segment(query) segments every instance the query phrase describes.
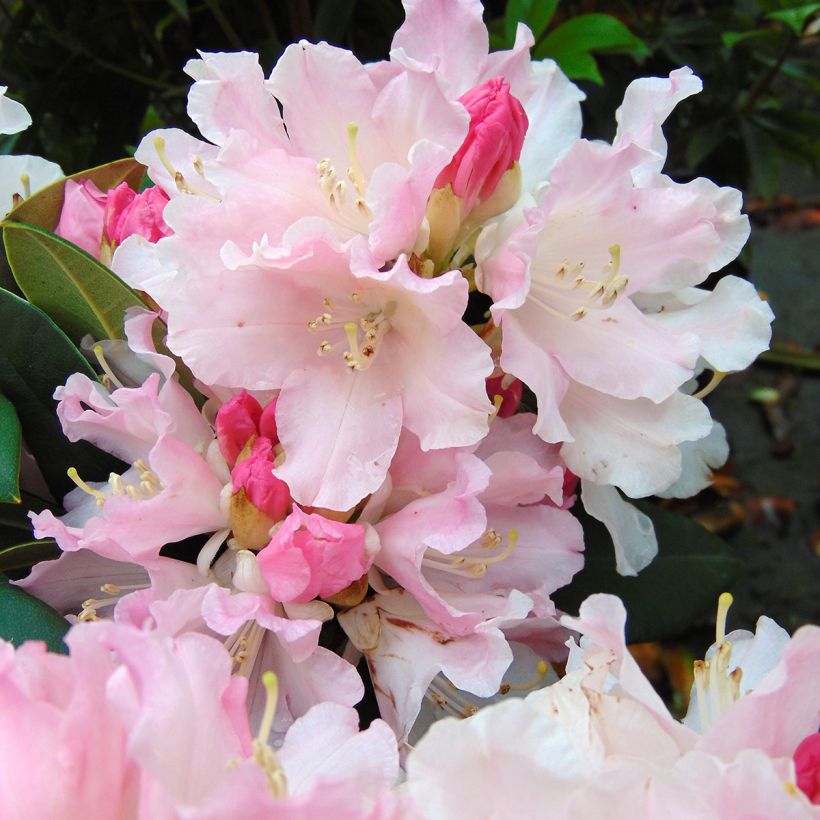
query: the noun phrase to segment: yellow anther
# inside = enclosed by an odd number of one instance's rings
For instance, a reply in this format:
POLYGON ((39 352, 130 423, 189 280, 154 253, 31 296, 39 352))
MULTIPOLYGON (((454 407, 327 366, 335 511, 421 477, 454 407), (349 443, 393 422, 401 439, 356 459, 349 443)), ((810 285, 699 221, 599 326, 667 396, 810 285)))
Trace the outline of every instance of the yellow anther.
POLYGON ((733 602, 733 596, 728 592, 724 592, 719 596, 718 605, 718 609, 716 621, 716 643, 721 644, 724 642, 726 633, 726 622, 728 611, 733 602))
POLYGON ((31 195, 30 177, 27 173, 20 174, 20 179, 23 190, 24 198, 29 198, 31 195))

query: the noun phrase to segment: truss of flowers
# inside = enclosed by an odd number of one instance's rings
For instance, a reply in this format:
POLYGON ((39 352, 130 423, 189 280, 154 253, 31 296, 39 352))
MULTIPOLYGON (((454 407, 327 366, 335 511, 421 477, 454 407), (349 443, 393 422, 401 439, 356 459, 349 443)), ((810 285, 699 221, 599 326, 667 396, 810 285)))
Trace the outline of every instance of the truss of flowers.
MULTIPOLYGON (((60 168, 35 157, 0 157, 9 260, 16 276, 34 256, 13 252, 8 237, 28 229, 62 253, 74 282, 127 297, 97 311, 116 332, 84 338, 89 365, 54 387, 63 435, 114 457, 108 478, 68 468, 74 490, 30 514, 35 538, 55 540, 60 558, 40 562, 16 585, 68 617, 67 654, 48 652, 40 641, 0 645, 0 815, 4 818, 133 818, 820 817, 820 629, 807 625, 792 637, 766 617, 752 633, 725 630, 731 595, 720 596, 716 642, 695 665, 690 711, 682 722, 672 717, 625 647, 623 604, 609 594, 589 596, 576 618, 559 610, 550 597, 584 566, 584 534, 573 505, 609 529, 620 574, 637 575, 659 552, 652 521, 631 499, 691 497, 729 456, 725 432, 702 401, 726 374, 746 368, 769 344, 772 312, 749 282, 728 274, 709 290, 702 283, 737 257, 750 232, 739 192, 702 178, 680 183, 664 175, 666 117, 702 85, 688 68, 633 81, 626 90, 612 144, 581 138, 581 93, 550 60, 531 61, 532 34, 521 24, 512 50, 491 53, 478 1, 409 0, 388 61, 362 65, 351 52, 325 44, 291 44, 266 78, 255 53, 204 53, 189 62, 188 112, 200 136, 169 128, 148 133, 119 179, 109 166, 63 180, 60 168), (367 687, 381 716, 362 729, 356 709, 367 687), (188 561, 172 556, 180 541, 189 545, 188 561), (54 217, 32 228, 35 213, 54 217)), ((31 123, 20 103, 0 98, 0 131, 13 134, 31 123)))

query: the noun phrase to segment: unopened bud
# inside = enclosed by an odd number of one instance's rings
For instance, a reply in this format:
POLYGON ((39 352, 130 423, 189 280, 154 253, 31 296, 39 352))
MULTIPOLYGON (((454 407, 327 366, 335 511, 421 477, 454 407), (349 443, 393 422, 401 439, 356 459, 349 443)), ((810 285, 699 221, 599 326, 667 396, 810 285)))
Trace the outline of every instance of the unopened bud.
POLYGON ((464 141, 449 164, 438 176, 435 187, 441 188, 450 183, 455 194, 464 201, 464 213, 468 212, 480 201, 486 201, 494 192, 502 177, 519 159, 528 124, 527 116, 521 104, 510 92, 510 87, 500 76, 489 80, 465 93, 459 100, 471 116, 469 129, 464 141))

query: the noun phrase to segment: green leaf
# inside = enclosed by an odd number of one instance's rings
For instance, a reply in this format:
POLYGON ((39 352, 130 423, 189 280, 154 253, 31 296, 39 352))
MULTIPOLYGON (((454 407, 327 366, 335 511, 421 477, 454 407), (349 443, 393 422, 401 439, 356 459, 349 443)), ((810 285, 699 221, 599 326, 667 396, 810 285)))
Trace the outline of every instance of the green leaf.
POLYGON ((777 191, 782 161, 780 150, 776 140, 763 129, 748 120, 743 120, 741 124, 741 131, 748 158, 752 181, 757 193, 767 199, 771 199, 777 191))
MULTIPOLYGON (((25 200, 8 214, 5 221, 21 222, 36 226, 52 232, 59 220, 64 198, 65 179, 54 183, 25 200)), ((106 191, 124 181, 135 190, 139 190, 141 181, 145 172, 145 167, 132 158, 126 158, 74 174, 66 178, 79 182, 86 180, 94 182, 101 191, 106 191)))
POLYGON ((571 584, 555 593, 553 599, 559 608, 572 613, 577 612, 582 601, 591 594, 602 592, 615 594, 623 600, 627 610, 627 638, 630 643, 666 639, 680 635, 700 616, 716 606, 718 595, 732 586, 741 572, 742 563, 727 543, 692 520, 649 503, 637 501, 636 506, 652 518, 659 544, 659 554, 651 564, 636 577, 623 577, 615 571, 614 549, 609 535, 604 526, 583 512, 579 516, 584 528, 586 552, 584 569, 576 575, 571 584))
POLYGON ((23 542, 0 548, 0 572, 7 572, 31 567, 40 562, 58 558, 61 552, 54 539, 42 539, 23 542))
POLYGON ((69 622, 45 603, 30 595, 22 589, 10 583, 7 578, 0 576, 0 637, 18 646, 27 640, 44 640, 51 652, 67 653, 63 638, 70 626, 69 622))
POLYGON ((690 167, 696 167, 712 153, 725 138, 726 134, 726 125, 724 120, 720 119, 695 128, 691 133, 686 153, 687 161, 690 167))
POLYGON ((124 338, 123 323, 126 308, 136 305, 146 306, 139 296, 104 265, 71 243, 41 228, 22 223, 6 222, 3 232, 5 248, 12 271, 19 286, 30 302, 41 309, 76 343, 88 332, 96 339, 124 338))
POLYGON ((21 430, 19 421, 13 405, 0 393, 0 502, 9 502, 16 503, 20 502, 19 476, 21 437, 21 430))
POLYGON ((721 39, 725 47, 732 48, 737 44, 743 42, 753 39, 770 39, 777 34, 766 27, 766 29, 758 29, 742 32, 727 31, 721 34, 721 39))
POLYGON ((96 375, 86 360, 70 341, 42 311, 10 293, 0 289, 0 327, 4 328, 4 345, 0 352, 0 391, 15 407, 27 447, 35 458, 54 497, 59 499, 74 486, 66 474, 68 468, 74 465, 85 480, 104 480, 111 471, 122 472, 124 464, 85 442, 70 443, 65 437, 56 415, 56 403, 52 397, 55 388, 65 383, 70 375, 80 372, 95 380, 96 375))
POLYGON ((820 2, 811 3, 777 11, 769 12, 766 16, 770 19, 776 20, 787 25, 799 36, 805 27, 806 21, 820 10, 820 2))
POLYGON ((649 54, 648 47, 621 22, 608 14, 592 13, 572 18, 550 32, 533 51, 533 57, 538 59, 550 57, 556 60, 564 72, 572 79, 590 79, 601 84, 602 80, 591 52, 624 53, 636 56, 649 54))
POLYGON ((508 0, 504 20, 506 38, 510 47, 514 42, 518 22, 525 22, 532 31, 537 42, 543 34, 553 17, 558 5, 559 0, 508 0))

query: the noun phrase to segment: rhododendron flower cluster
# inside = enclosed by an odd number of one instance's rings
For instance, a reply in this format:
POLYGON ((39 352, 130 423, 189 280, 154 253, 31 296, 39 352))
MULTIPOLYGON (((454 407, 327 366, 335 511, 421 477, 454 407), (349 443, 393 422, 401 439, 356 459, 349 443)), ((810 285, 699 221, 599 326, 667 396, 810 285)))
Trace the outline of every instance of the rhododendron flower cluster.
MULTIPOLYGON (((736 257, 750 232, 739 192, 700 178, 683 184, 665 176, 664 120, 701 85, 689 68, 632 82, 625 92, 612 145, 581 138, 581 93, 550 60, 531 61, 532 33, 521 24, 512 50, 492 53, 478 0, 409 0, 387 61, 369 64, 328 43, 290 45, 267 77, 254 53, 204 53, 189 62, 188 112, 200 136, 169 128, 147 133, 134 154, 153 184, 139 192, 123 181, 104 191, 91 178, 65 181, 56 233, 103 263, 136 293, 120 339, 92 339, 100 377, 75 372, 54 391, 62 432, 123 462, 101 482, 73 468, 64 510, 32 510, 35 537, 55 539, 62 556, 37 565, 18 585, 71 619, 67 658, 48 654, 39 643, 0 649, 0 733, 7 783, 28 777, 32 795, 0 788, 2 817, 345 817, 358 818, 524 816, 540 805, 557 817, 635 817, 816 816, 820 790, 818 629, 805 628, 792 637, 762 618, 756 636, 726 632, 723 599, 716 645, 696 667, 691 710, 683 724, 673 719, 625 649, 623 606, 611 596, 592 596, 573 619, 551 599, 585 565, 580 506, 610 530, 618 572, 635 576, 659 550, 651 519, 626 499, 692 496, 729 455, 725 435, 702 400, 727 373, 745 368, 768 346, 772 312, 748 281, 726 275, 710 290, 703 282, 736 257), (469 716, 482 701, 505 699, 462 722, 442 720, 425 734, 431 704, 469 716), (368 690, 380 715, 362 732, 353 708, 368 690)), ((19 105, 1 98, 0 130, 25 127, 19 105)))

